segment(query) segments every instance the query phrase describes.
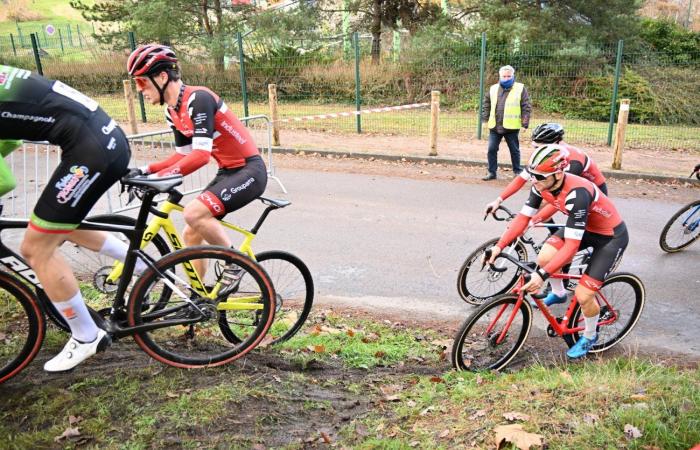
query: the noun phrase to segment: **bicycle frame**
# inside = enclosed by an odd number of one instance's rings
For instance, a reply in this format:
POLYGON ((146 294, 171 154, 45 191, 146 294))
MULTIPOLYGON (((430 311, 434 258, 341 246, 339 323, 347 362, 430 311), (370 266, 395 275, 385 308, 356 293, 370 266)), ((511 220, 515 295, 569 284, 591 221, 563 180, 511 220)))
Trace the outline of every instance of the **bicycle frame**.
MULTIPOLYGON (((553 315, 549 309, 543 302, 544 296, 530 295, 545 318, 551 326, 552 330, 559 336, 576 333, 584 330, 585 326, 579 326, 571 328, 566 325, 567 320, 573 313, 578 302, 574 295, 567 309, 565 314, 560 321, 553 315)), ((525 291, 520 290, 525 284, 525 274, 521 274, 516 285, 511 292, 517 293, 518 298, 508 319, 496 342, 498 344, 502 343, 506 336, 511 324, 523 302, 525 297, 525 291)), ((613 314, 610 318, 598 323, 598 326, 603 326, 614 322, 617 318, 615 311, 602 293, 598 291, 595 296, 596 300, 601 305, 607 305, 609 309, 613 314)), ((508 306, 506 303, 500 309, 487 329, 486 334, 490 333, 498 322, 508 306)), ((572 279, 578 280, 582 275, 574 275, 557 273, 550 277, 567 280, 572 279)), ((503 257, 517 264, 516 260, 512 259, 507 254, 503 257)), ((526 270, 525 266, 518 264, 526 270)))
MULTIPOLYGON (((160 231, 164 230, 166 237, 176 251, 183 247, 182 239, 170 216, 173 211, 183 212, 184 207, 178 203, 184 195, 176 191, 171 193, 158 209, 153 208, 149 209, 154 216, 148 224, 141 242, 140 249, 143 250, 160 231)), ((238 248, 239 252, 243 253, 255 261, 255 255, 251 246, 251 242, 255 238, 257 231, 273 208, 269 206, 263 213, 254 227, 250 231, 222 220, 220 222, 223 226, 243 235, 243 240, 238 248)), ((237 297, 235 301, 226 300, 218 303, 217 309, 221 311, 226 310, 239 310, 262 309, 263 305, 257 304, 258 296, 237 297)), ((194 268, 187 262, 185 266, 192 285, 199 294, 212 299, 216 297, 221 286, 219 282, 208 294, 194 268)), ((119 261, 115 261, 113 268, 105 280, 116 285, 122 274, 125 265, 119 261)))

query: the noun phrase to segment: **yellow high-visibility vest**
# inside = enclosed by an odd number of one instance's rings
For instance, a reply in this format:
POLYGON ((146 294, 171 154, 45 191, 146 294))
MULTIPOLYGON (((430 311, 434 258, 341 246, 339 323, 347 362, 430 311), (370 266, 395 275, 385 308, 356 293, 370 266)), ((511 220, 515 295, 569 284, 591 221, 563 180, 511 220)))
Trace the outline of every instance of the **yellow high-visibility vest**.
MULTIPOLYGON (((507 96, 504 107, 503 128, 508 129, 520 129, 522 125, 521 118, 521 97, 524 86, 522 83, 515 82, 507 96)), ((490 86, 491 108, 488 123, 488 128, 492 129, 496 127, 496 120, 495 113, 498 97, 499 83, 490 86)))

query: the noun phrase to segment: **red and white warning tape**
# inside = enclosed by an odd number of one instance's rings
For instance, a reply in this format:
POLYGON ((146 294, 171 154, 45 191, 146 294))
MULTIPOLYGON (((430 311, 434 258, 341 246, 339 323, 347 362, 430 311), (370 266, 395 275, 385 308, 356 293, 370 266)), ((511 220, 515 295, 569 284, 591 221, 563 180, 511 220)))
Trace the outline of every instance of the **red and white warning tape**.
POLYGON ((356 115, 402 110, 418 108, 430 105, 430 103, 418 103, 414 104, 387 107, 345 112, 324 114, 316 115, 304 116, 282 119, 278 119, 277 122, 295 122, 315 120, 331 118, 344 117, 356 115))

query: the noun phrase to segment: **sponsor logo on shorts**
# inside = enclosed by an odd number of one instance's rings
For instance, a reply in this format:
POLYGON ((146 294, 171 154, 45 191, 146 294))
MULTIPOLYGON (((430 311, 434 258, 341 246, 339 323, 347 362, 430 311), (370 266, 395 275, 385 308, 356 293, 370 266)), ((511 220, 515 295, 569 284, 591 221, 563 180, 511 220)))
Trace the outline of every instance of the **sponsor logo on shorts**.
POLYGON ((223 201, 227 201, 231 199, 232 195, 228 192, 228 189, 223 189, 220 194, 220 196, 223 201))
POLYGON ((107 147, 108 150, 114 150, 116 147, 116 139, 113 137, 111 137, 107 147))
POLYGON ((70 168, 69 173, 61 178, 55 185, 59 191, 56 197, 58 203, 65 204, 72 200, 71 207, 74 207, 91 184, 100 176, 99 171, 90 177, 89 170, 86 166, 75 165, 70 168))
POLYGON ((207 114, 205 113, 199 113, 194 116, 193 121, 196 126, 198 126, 205 122, 207 119, 207 114))
POLYGON ((599 290, 602 286, 602 283, 592 278, 588 277, 583 277, 580 282, 581 283, 588 288, 595 291, 599 290))
POLYGON ((205 191, 200 195, 200 199, 204 200, 205 204, 207 204, 210 208, 212 210, 218 214, 219 213, 223 212, 222 206, 216 197, 207 191, 205 191))

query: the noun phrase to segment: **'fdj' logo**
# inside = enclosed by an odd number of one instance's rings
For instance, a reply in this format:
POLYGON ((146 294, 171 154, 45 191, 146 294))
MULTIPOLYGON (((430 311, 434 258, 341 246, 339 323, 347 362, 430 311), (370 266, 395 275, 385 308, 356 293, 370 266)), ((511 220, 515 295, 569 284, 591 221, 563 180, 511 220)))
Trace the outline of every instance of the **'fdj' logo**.
POLYGON ((70 169, 69 174, 63 177, 57 182, 55 186, 59 191, 57 198, 58 202, 62 204, 67 203, 72 198, 77 187, 81 184, 81 180, 87 180, 89 169, 84 166, 72 166, 70 169))

